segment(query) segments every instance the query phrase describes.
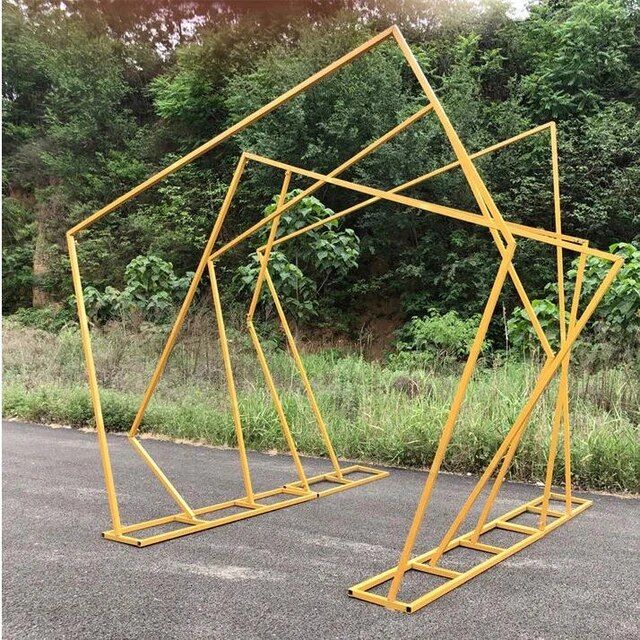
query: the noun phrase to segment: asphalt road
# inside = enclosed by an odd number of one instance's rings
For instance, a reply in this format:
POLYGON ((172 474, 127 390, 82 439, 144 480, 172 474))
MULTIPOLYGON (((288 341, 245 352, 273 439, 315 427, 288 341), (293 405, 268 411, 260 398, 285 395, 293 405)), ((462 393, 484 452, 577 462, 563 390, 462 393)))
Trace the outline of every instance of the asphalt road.
MULTIPOLYGON (((400 614, 347 597, 347 587, 395 564, 425 474, 393 469, 391 477, 337 494, 143 549, 102 541, 98 532, 109 527, 95 434, 14 423, 3 423, 3 638, 50 640, 60 638, 133 639, 268 638, 288 639, 503 638, 640 638, 640 500, 597 495, 593 507, 542 539, 415 614, 400 614)), ((199 506, 242 495, 236 452, 147 440, 148 447, 191 504, 199 506)), ((124 520, 129 522, 176 511, 122 436, 109 437, 124 520)), ((442 474, 418 549, 430 549, 472 486, 473 478, 442 474)), ((290 457, 250 454, 250 461, 257 486, 266 490, 294 477, 290 457)), ((504 485, 498 514, 538 495, 541 488, 518 484, 504 485)), ((327 469, 325 460, 303 459, 308 472, 317 473, 327 469)))

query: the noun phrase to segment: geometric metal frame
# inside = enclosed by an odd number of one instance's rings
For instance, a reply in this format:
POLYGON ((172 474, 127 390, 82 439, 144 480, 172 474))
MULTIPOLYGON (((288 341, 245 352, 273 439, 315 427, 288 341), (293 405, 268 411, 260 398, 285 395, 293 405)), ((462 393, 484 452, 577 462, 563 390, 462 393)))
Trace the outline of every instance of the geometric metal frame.
POLYGON ((396 566, 349 589, 350 596, 399 611, 413 612, 539 539, 590 506, 591 502, 571 496, 570 439, 568 380, 570 350, 623 264, 621 257, 589 247, 588 241, 562 233, 556 126, 552 121, 473 154, 467 152, 399 29, 395 26, 388 28, 71 228, 66 234, 83 348, 112 525, 103 537, 134 546, 145 546, 229 523, 324 496, 385 477, 389 473, 360 465, 341 468, 267 266, 273 247, 379 201, 391 202, 487 228, 500 255, 499 267, 450 408, 433 461, 396 566), (387 39, 394 39, 428 100, 424 107, 326 175, 252 153, 243 151, 196 271, 130 429, 128 440, 181 510, 177 513, 126 526, 121 522, 102 411, 76 249, 76 235, 139 194, 387 39), (223 503, 192 509, 136 437, 148 406, 162 375, 206 268, 208 272, 237 443, 245 496, 223 503), (507 276, 512 281, 546 357, 531 395, 439 545, 429 552, 412 557, 414 546, 492 316, 507 276), (266 492, 254 493, 244 444, 243 431, 214 265, 225 253, 270 223, 268 242, 257 250, 260 268, 247 316, 247 327, 299 479, 266 492), (555 228, 550 231, 504 220, 474 164, 475 159, 545 130, 550 133, 555 228), (330 473, 307 478, 252 319, 266 283, 333 469, 330 473), (338 175, 429 113, 438 119, 455 155, 456 161, 387 191, 339 179, 338 175), (486 522, 536 403, 555 377, 558 383, 543 495, 494 520, 486 522), (512 261, 520 237, 556 247, 560 348, 554 352, 533 308, 512 261), (284 172, 280 196, 275 210, 216 250, 215 246, 247 163, 260 163, 284 172), (367 195, 368 199, 278 239, 277 229, 282 214, 322 186, 329 184, 367 195), (400 193, 441 173, 460 167, 479 208, 479 214, 408 197, 400 193), (406 572, 416 570, 441 577, 447 582, 408 603, 398 597, 406 572), (611 268, 580 315, 579 310, 584 272, 588 255, 610 262, 611 268), (461 546, 491 555, 464 573, 442 568, 438 563, 449 550, 461 546), (564 284, 564 249, 579 254, 575 288, 567 323, 564 284), (565 492, 561 495, 550 491, 561 426, 564 434, 565 492), (496 475, 474 530, 456 538, 458 530, 496 470, 496 475), (494 529, 509 529, 526 537, 506 549, 482 543, 481 536, 494 529), (286 197, 292 174, 316 181, 287 202, 286 197), (538 528, 515 524, 510 520, 525 512, 540 514, 538 528), (164 533, 139 537, 143 530, 172 523, 185 525, 164 533), (386 596, 371 591, 388 581, 390 585, 386 596), (562 511, 550 508, 551 502, 561 500, 565 506, 562 511), (332 483, 331 489, 313 490, 318 483, 332 483), (203 517, 215 513, 214 520, 203 517))

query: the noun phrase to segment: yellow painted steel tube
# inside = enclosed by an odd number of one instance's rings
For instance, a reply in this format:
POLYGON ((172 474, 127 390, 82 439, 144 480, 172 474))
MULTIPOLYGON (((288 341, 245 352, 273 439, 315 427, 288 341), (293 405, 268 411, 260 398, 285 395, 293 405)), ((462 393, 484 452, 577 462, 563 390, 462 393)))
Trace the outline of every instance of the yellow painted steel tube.
MULTIPOLYGON (((556 411, 552 426, 549 451, 545 479, 545 483, 543 507, 540 519, 540 529, 546 525, 547 512, 559 437, 560 425, 564 421, 564 431, 565 441, 569 441, 570 435, 568 385, 568 373, 570 358, 566 357, 562 362, 558 387, 558 395, 556 411)), ((560 237, 562 229, 560 201, 560 189, 558 159, 557 134, 555 122, 550 127, 552 175, 554 210, 554 216, 556 232, 560 237)), ((560 343, 563 344, 566 340, 567 328, 565 314, 564 267, 562 246, 556 246, 558 300, 560 343)), ((565 491, 571 492, 570 483, 565 483, 565 491)), ((564 462, 570 467, 570 458, 564 462)))
MULTIPOLYGON (((286 163, 255 154, 247 152, 247 158, 254 161, 283 170, 290 170, 294 173, 365 194, 376 196, 377 200, 385 200, 427 211, 490 229, 497 229, 497 224, 481 215, 404 196, 321 174, 286 163)), ((578 241, 558 240, 556 232, 530 227, 515 223, 505 222, 513 234, 554 246, 559 244, 564 248, 613 262, 617 259, 615 255, 589 247, 584 239, 578 241)), ((274 212, 232 241, 234 246, 254 233, 263 226, 272 221, 275 216, 274 212)), ((295 237, 291 234, 275 241, 274 246, 295 237)), ((212 255, 212 259, 216 259, 219 255, 227 250, 228 244, 212 255)), ((331 217, 317 223, 318 226, 338 217, 337 213, 335 217, 331 217)))
POLYGON ((246 156, 242 153, 235 170, 230 185, 215 223, 193 277, 188 290, 166 342, 151 379, 142 400, 129 433, 132 437, 136 435, 152 396, 158 384, 166 366, 167 361, 172 351, 204 272, 208 258, 220 232, 246 165, 246 156))
POLYGON ((138 454, 151 470, 167 492, 189 518, 194 519, 197 517, 194 512, 182 496, 173 485, 157 464, 138 440, 133 437, 129 437, 130 442, 138 454))
POLYGON ((501 291, 515 250, 515 244, 511 244, 506 255, 502 260, 480 321, 479 327, 473 342, 451 406, 449 414, 441 435, 440 440, 421 495, 404 545, 397 566, 388 595, 389 602, 395 600, 401 585, 427 506, 449 443, 475 366, 501 291))
MULTIPOLYGON (((568 376, 563 380, 564 388, 564 392, 566 397, 565 408, 566 413, 564 421, 565 426, 563 447, 564 447, 565 468, 565 509, 567 513, 571 513, 572 505, 571 482, 571 458, 570 427, 568 405, 568 376)), ((579 307, 580 298, 587 257, 586 254, 581 254, 579 259, 573 296, 570 313, 569 327, 570 331, 576 323, 579 307)))
POLYGON ((100 396, 91 344, 91 340, 77 255, 74 237, 68 232, 66 238, 70 261, 79 322, 82 345, 86 366, 89 390, 92 402, 96 425, 99 449, 112 525, 115 532, 119 534, 122 528, 116 492, 101 405, 100 396))
MULTIPOLYGON (((275 239, 281 217, 281 215, 277 215, 273 220, 270 232, 264 252, 264 259, 260 258, 260 254, 258 253, 260 263, 260 267, 253 294, 247 315, 247 320, 252 320, 254 316, 255 312, 263 286, 265 273, 275 239)), ((276 212, 280 211, 285 202, 292 174, 292 171, 286 171, 284 177, 277 205, 276 212)))
MULTIPOLYGON (((267 362, 254 324, 253 319, 263 285, 267 264, 266 260, 259 252, 260 269, 246 319, 247 327, 275 409, 284 436, 292 456, 298 476, 303 488, 306 492, 310 491, 309 486, 284 410, 267 362)), ((291 172, 286 172, 278 199, 277 210, 284 204, 291 177, 291 172)), ((280 216, 276 216, 272 223, 267 245, 269 254, 279 225, 280 216)))
POLYGON ((237 396, 229 352, 221 303, 216 280, 215 268, 212 262, 208 262, 208 266, 213 300, 219 334, 220 344, 224 365, 228 391, 230 399, 232 415, 240 460, 241 472, 248 504, 254 504, 254 495, 246 452, 237 396))
MULTIPOLYGON (((283 170, 290 170, 294 173, 318 180, 320 182, 330 184, 368 195, 379 197, 381 200, 385 200, 427 211, 489 228, 497 228, 497 223, 479 214, 475 214, 455 208, 428 202, 418 199, 393 193, 334 177, 329 174, 325 175, 253 153, 246 152, 247 159, 283 170)), ((275 212, 246 231, 235 240, 229 243, 211 256, 216 259, 220 253, 229 249, 248 237, 275 217, 275 212)), ((292 202, 288 201, 287 206, 292 202)))
MULTIPOLYGON (((539 524, 539 528, 543 530, 546 525, 548 507, 551 490, 560 429, 560 423, 564 416, 564 401, 565 399, 562 388, 562 381, 560 381, 558 391, 552 426, 545 476, 545 483, 543 493, 544 499, 539 524)), ((562 363, 567 362, 567 357, 562 363)))
POLYGON ((298 477, 305 491, 310 491, 308 481, 300 460, 296 445, 290 430, 286 416, 267 363, 256 331, 252 321, 248 319, 247 324, 249 333, 256 352, 259 363, 261 368, 278 417, 279 422, 284 436, 292 456, 298 477))

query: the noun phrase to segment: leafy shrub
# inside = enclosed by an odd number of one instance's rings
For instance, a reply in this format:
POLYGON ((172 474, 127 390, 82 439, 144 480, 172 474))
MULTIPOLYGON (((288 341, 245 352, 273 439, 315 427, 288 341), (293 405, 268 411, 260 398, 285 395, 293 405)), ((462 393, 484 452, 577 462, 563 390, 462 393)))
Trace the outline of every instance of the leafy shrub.
MULTIPOLYGON (((289 261, 283 252, 273 250, 269 257, 269 272, 279 296, 286 309, 298 319, 307 319, 316 315, 318 306, 316 283, 305 275, 297 265, 289 261)), ((252 293, 260 270, 260 261, 256 253, 250 259, 249 263, 238 268, 234 277, 235 283, 241 291, 252 293)))
MULTIPOLYGON (((507 322, 507 329, 510 345, 517 349, 528 350, 539 346, 539 342, 526 310, 520 307, 516 307, 507 322)), ((547 298, 531 300, 531 304, 541 326, 549 341, 552 348, 558 348, 560 334, 558 305, 547 298)), ((567 322, 570 314, 565 313, 567 322)))
MULTIPOLYGON (((598 341, 606 341, 615 345, 634 346, 640 339, 640 249, 632 244, 626 243, 618 243, 610 246, 610 252, 623 257, 625 262, 609 290, 604 297, 597 309, 587 335, 590 335, 598 341)), ((557 285, 551 284, 546 287, 548 294, 546 298, 532 301, 532 305, 544 330, 553 346, 557 346, 559 337, 557 295, 557 285)), ((525 310, 517 307, 513 312, 507 324, 511 344, 515 347, 523 349, 530 349, 537 344, 537 339, 525 310)), ((581 311, 591 298, 610 269, 610 263, 590 256, 586 263, 581 295, 581 311)), ((567 275, 566 284, 568 308, 574 291, 579 258, 575 258, 567 275)))
POLYGON ((121 291, 109 285, 101 292, 94 287, 86 287, 84 291, 85 303, 88 315, 94 321, 105 321, 117 318, 123 318, 132 313, 137 312, 147 321, 163 321, 168 317, 178 301, 183 298, 193 276, 191 271, 181 278, 175 275, 172 264, 152 255, 146 256, 141 255, 133 259, 125 269, 126 287, 121 291))
MULTIPOLYGON (((287 256, 282 250, 272 250, 269 261, 269 272, 284 307, 299 320, 308 320, 317 314, 319 292, 337 278, 344 277, 349 271, 357 266, 360 252, 358 238, 352 229, 339 230, 339 222, 335 220, 307 233, 287 245, 287 256)), ((298 205, 288 210, 281 216, 276 237, 280 238, 308 225, 331 216, 334 212, 313 196, 302 198, 298 205)), ((236 270, 234 280, 239 289, 252 293, 260 268, 258 255, 253 254, 247 263, 236 270)), ((274 196, 272 202, 263 212, 266 217, 275 211, 280 196, 274 196)), ((269 224, 261 230, 259 236, 262 243, 266 242, 271 228, 269 224)), ((286 201, 300 194, 302 190, 296 189, 287 194, 286 201)), ((262 296, 268 297, 266 287, 262 296)))
POLYGON ((5 311, 30 303, 32 296, 33 275, 32 270, 33 266, 34 236, 35 226, 31 212, 15 198, 8 197, 3 200, 2 230, 3 236, 2 259, 2 306, 5 311))
MULTIPOLYGON (((611 287, 601 302, 594 317, 593 328, 599 339, 621 344, 633 344, 640 339, 640 248, 631 243, 617 243, 610 246, 610 252, 623 257, 625 261, 611 287)), ((582 289, 582 299, 589 301, 609 270, 609 264, 595 258, 589 258, 586 265, 582 289)), ((571 293, 572 295, 577 271, 577 261, 573 261, 572 268, 568 273, 571 293)))
POLYGON ((478 328, 479 316, 475 315, 467 319, 462 319, 456 311, 450 311, 442 315, 432 308, 427 317, 414 317, 397 332, 396 348, 398 353, 392 357, 392 363, 397 365, 404 361, 415 366, 424 363, 439 361, 453 361, 464 358, 468 353, 478 328))
POLYGON ((68 308, 57 309, 50 307, 39 309, 30 307, 17 309, 8 319, 13 322, 23 327, 38 329, 57 333, 67 325, 75 322, 75 314, 68 308))

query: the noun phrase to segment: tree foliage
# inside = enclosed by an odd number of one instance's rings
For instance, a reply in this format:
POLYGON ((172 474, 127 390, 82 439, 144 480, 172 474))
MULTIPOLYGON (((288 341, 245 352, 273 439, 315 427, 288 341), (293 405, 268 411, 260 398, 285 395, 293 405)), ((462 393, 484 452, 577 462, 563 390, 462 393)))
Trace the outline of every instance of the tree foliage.
MULTIPOLYGON (((525 19, 510 18, 507 3, 454 0, 255 2, 128 2, 4 0, 3 19, 4 196, 3 301, 6 311, 31 304, 63 304, 71 292, 64 240, 64 230, 393 22, 399 23, 467 148, 472 152, 553 118, 558 122, 562 201, 565 233, 587 236, 595 246, 640 243, 640 63, 640 12, 634 0, 547 0, 534 5, 525 19)), ((177 279, 193 269, 217 213, 241 147, 319 171, 329 171, 423 105, 424 97, 397 49, 388 43, 364 56, 136 199, 80 237, 79 250, 85 282, 103 295, 109 285, 121 293, 128 289, 127 266, 139 256, 155 256, 172 264, 177 279)), ((273 273, 291 283, 288 299, 305 300, 300 317, 321 321, 313 309, 319 295, 330 313, 357 320, 365 310, 357 300, 392 302, 397 317, 426 316, 454 309, 464 320, 481 311, 496 268, 497 254, 486 231, 382 201, 349 218, 347 230, 329 227, 273 256, 273 273), (331 280, 323 286, 327 256, 350 267, 333 266, 331 280), (343 241, 346 254, 337 259, 343 241)), ((510 220, 552 228, 553 215, 549 141, 546 132, 476 161, 503 214, 510 220)), ((348 180, 389 188, 454 159, 451 149, 434 117, 429 115, 344 174, 348 180)), ((247 170, 222 234, 225 239, 252 223, 279 189, 280 175, 252 164, 247 170)), ((554 279, 554 256, 529 243, 520 243, 515 260, 534 299, 544 300, 546 284, 554 279)), ((452 171, 407 192, 434 201, 475 211, 475 203, 460 171, 452 171)), ((231 296, 240 294, 257 267, 244 247, 221 272, 222 286, 231 296)), ((361 198, 348 191, 327 186, 304 206, 339 211, 361 198)), ((281 222, 283 230, 319 214, 299 209, 281 222)), ((507 314, 518 305, 514 290, 504 292, 507 314)))

